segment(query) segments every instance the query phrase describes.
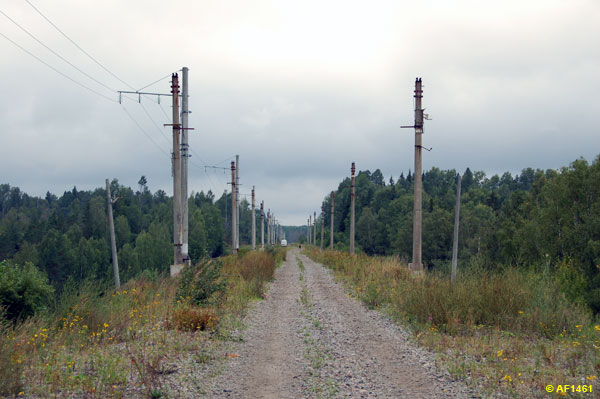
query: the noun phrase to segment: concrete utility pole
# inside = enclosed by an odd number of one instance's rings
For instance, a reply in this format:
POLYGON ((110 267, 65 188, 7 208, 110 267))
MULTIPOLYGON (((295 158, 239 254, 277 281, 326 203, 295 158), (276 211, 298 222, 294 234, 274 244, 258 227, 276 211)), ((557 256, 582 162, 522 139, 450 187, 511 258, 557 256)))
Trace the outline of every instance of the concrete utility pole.
POLYGON ((181 191, 182 207, 182 256, 183 262, 190 264, 190 259, 188 253, 188 234, 189 228, 188 219, 188 161, 189 155, 188 150, 189 146, 188 141, 188 117, 189 113, 188 102, 188 68, 183 66, 182 73, 182 109, 181 118, 182 122, 181 141, 181 183, 182 187, 181 191))
POLYGON ((409 268, 414 271, 423 271, 422 258, 422 148, 423 123, 424 115, 422 107, 422 83, 421 78, 416 78, 414 94, 415 102, 415 114, 413 126, 402 126, 402 128, 414 128, 415 132, 414 187, 413 235, 413 250, 412 263, 409 264, 409 268))
POLYGON ((239 241, 239 234, 240 236, 239 229, 240 220, 239 215, 239 202, 240 204, 239 195, 239 155, 236 155, 236 187, 235 185, 236 193, 236 204, 235 208, 236 216, 236 251, 240 250, 239 249, 240 242, 239 241))
POLYGON ((261 204, 260 208, 261 224, 261 249, 265 250, 264 249, 264 201, 262 201, 261 204))
POLYGON ((111 195, 109 179, 106 179, 107 202, 109 227, 110 232, 111 248, 114 277, 115 286, 118 290, 120 287, 120 283, 118 262, 114 226, 112 206, 113 202, 114 202, 111 195))
POLYGON ((461 187, 461 183, 462 179, 460 175, 458 175, 457 190, 456 208, 455 213, 454 236, 453 247, 452 264, 451 279, 451 283, 454 283, 456 279, 457 263, 458 250, 459 228, 460 207, 461 187))
POLYGON ((271 222, 270 208, 267 212, 267 245, 270 245, 271 243, 271 235, 270 220, 271 222))
POLYGON ((323 244, 324 238, 324 213, 322 210, 321 217, 321 234, 320 245, 320 249, 323 250, 324 246, 324 242, 323 244))
POLYGON ((415 80, 415 126, 415 161, 414 184, 414 209, 413 232, 413 262, 411 268, 412 270, 423 271, 422 260, 422 145, 423 123, 422 94, 422 87, 421 78, 415 80))
POLYGON ((232 254, 236 254, 237 250, 236 243, 237 243, 236 236, 236 210, 235 212, 236 206, 236 171, 235 162, 231 162, 232 183, 232 214, 231 218, 232 222, 232 254))
POLYGON ((173 217, 174 227, 173 231, 174 253, 174 266, 171 270, 171 275, 176 275, 181 270, 183 262, 182 249, 182 202, 181 163, 180 140, 180 133, 181 127, 179 119, 179 87, 178 76, 175 72, 172 76, 172 82, 173 124, 173 185, 174 189, 173 200, 173 217))
POLYGON ((252 192, 252 205, 251 203, 252 211, 251 209, 252 217, 252 235, 251 239, 252 245, 252 250, 256 250, 256 231, 255 210, 255 188, 253 185, 252 192))
POLYGON ((350 253, 354 255, 355 249, 355 244, 354 246, 355 236, 355 162, 352 162, 351 169, 351 206, 350 213, 351 211, 350 230, 350 253))
POLYGON ((313 245, 316 246, 316 228, 317 224, 316 211, 314 211, 314 215, 313 222, 314 223, 313 228, 313 245))
POLYGON ((330 225, 330 249, 333 250, 334 246, 334 191, 332 191, 330 196, 331 202, 331 206, 330 225))

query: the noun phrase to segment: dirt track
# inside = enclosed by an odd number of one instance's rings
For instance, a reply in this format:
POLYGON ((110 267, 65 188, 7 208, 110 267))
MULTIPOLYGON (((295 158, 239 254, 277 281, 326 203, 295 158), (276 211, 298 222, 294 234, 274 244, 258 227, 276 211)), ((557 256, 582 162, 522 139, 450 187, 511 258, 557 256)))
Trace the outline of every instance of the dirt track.
POLYGON ((442 398, 473 397, 463 385, 452 381, 437 369, 430 355, 408 342, 406 333, 374 311, 369 310, 345 294, 343 287, 335 282, 328 270, 292 249, 288 252, 287 261, 276 271, 276 278, 265 300, 258 303, 246 317, 247 329, 243 335, 243 341, 234 348, 237 357, 230 359, 222 374, 215 379, 208 393, 210 397, 219 398, 442 398), (298 259, 304 266, 299 268, 298 259))

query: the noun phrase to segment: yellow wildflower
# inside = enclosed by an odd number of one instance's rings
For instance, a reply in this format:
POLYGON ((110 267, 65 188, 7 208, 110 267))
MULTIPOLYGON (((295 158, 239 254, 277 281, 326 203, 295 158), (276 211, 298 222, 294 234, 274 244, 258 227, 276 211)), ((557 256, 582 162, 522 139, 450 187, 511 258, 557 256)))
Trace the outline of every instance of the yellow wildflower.
POLYGON ((503 353, 503 350, 498 350, 497 353, 497 357, 502 357, 503 353))
POLYGON ((506 375, 502 378, 505 380, 509 382, 512 382, 512 379, 510 375, 506 375))

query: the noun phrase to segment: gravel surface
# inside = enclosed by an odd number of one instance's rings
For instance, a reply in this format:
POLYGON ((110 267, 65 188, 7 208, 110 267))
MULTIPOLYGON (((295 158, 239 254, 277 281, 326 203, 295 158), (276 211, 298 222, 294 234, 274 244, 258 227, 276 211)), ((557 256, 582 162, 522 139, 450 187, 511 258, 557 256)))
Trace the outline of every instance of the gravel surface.
POLYGON ((448 374, 437 369, 431 354, 409 343, 407 333, 375 311, 369 310, 357 301, 347 296, 342 286, 335 281, 328 270, 303 255, 296 248, 288 250, 287 261, 276 271, 276 277, 265 300, 257 303, 246 318, 247 329, 243 332, 243 342, 233 345, 234 357, 226 363, 222 373, 213 380, 207 394, 214 398, 468 398, 477 397, 462 384, 451 380, 448 374))
POLYGON ((243 342, 232 347, 232 357, 225 371, 213 382, 210 397, 217 398, 306 398, 304 382, 308 363, 304 357, 304 344, 299 333, 305 321, 300 317, 301 305, 299 301, 300 294, 299 279, 299 270, 295 262, 295 258, 288 253, 287 260, 276 272, 275 279, 265 299, 257 303, 245 320, 247 327, 243 335, 243 342))

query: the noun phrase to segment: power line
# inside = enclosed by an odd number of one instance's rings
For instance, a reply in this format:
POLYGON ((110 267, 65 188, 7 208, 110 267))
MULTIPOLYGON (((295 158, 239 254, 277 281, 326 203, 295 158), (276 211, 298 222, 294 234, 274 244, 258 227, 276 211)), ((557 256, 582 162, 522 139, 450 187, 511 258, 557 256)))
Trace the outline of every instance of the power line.
POLYGON ((133 89, 131 85, 124 81, 120 78, 114 73, 107 68, 86 51, 67 35, 37 8, 28 0, 24 0, 39 14, 52 26, 68 40, 76 47, 93 61, 99 66, 111 75, 122 83, 133 89))
POLYGON ((163 77, 135 91, 140 91, 157 83, 169 77, 171 77, 172 74, 170 72, 169 74, 163 77))
POLYGON ((118 101, 98 92, 95 90, 75 80, 69 76, 55 68, 38 57, 18 44, 7 36, 0 32, 0 35, 17 47, 46 66, 54 71, 64 77, 83 88, 91 92, 112 102, 118 103, 118 101))
POLYGON ((157 144, 154 140, 141 126, 138 122, 129 112, 123 104, 121 104, 122 107, 125 112, 129 117, 136 125, 141 132, 162 152, 168 157, 171 158, 171 157, 161 146, 157 144))
POLYGON ((215 165, 219 165, 225 162, 234 158, 235 158, 235 155, 233 155, 229 157, 220 162, 215 164, 215 165))
POLYGON ((164 137, 168 144, 170 141, 162 129, 160 129, 143 104, 141 102, 139 103, 144 112, 150 120, 155 127, 157 131, 158 131, 161 133, 162 137, 164 137))
POLYGON ((107 89, 114 92, 116 91, 93 77, 82 70, 63 57, 40 40, 26 29, 19 24, 5 13, 1 9, 0 12, 2 14, 9 20, 18 27, 24 32, 37 42, 63 61, 90 79, 107 89))
POLYGON ((158 103, 159 106, 161 110, 165 116, 166 120, 170 120, 170 119, 167 113, 161 103, 158 103))

